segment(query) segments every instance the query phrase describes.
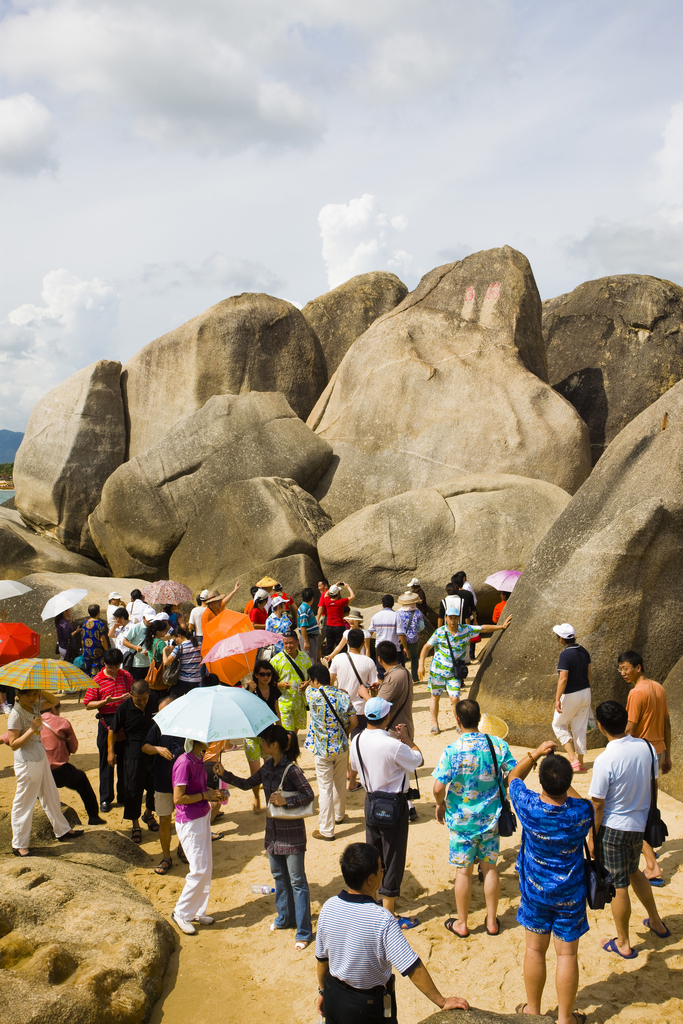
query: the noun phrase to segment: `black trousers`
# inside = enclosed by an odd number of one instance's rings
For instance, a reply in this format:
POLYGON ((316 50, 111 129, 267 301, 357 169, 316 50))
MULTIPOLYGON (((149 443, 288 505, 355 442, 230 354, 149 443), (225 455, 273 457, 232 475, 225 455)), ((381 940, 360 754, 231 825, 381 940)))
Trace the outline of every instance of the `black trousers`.
POLYGON ((124 754, 124 740, 115 742, 116 766, 111 768, 108 763, 108 730, 104 722, 113 721, 114 715, 109 715, 101 717, 98 724, 97 743, 99 755, 99 795, 100 803, 114 803, 114 777, 116 771, 116 799, 119 803, 123 803, 125 799, 124 766, 123 762, 124 754))
POLYGON ((135 757, 125 757, 124 762, 125 788, 125 796, 123 818, 131 820, 137 819, 141 816, 143 794, 146 790, 146 810, 153 812, 155 807, 154 800, 153 757, 143 753, 139 758, 135 757))
POLYGON ((76 791, 82 799, 88 818, 97 818, 99 809, 97 798, 86 773, 67 762, 51 769, 54 780, 58 788, 66 787, 76 791))
POLYGON ((326 1024, 381 1024, 397 1024, 397 1016, 394 979, 393 974, 386 986, 379 986, 367 990, 355 989, 328 973, 325 979, 323 1001, 326 1024), (384 1016, 384 1003, 386 995, 390 999, 391 1016, 384 1016))
POLYGON ((325 654, 329 656, 342 639, 345 628, 344 626, 338 627, 328 625, 327 625, 325 654))
POLYGON ((381 858, 384 871, 383 881, 379 891, 379 896, 394 897, 400 896, 400 889, 405 867, 409 828, 409 810, 407 800, 405 801, 401 817, 396 827, 388 829, 380 829, 368 823, 368 799, 366 795, 365 809, 366 825, 366 843, 376 848, 381 858))

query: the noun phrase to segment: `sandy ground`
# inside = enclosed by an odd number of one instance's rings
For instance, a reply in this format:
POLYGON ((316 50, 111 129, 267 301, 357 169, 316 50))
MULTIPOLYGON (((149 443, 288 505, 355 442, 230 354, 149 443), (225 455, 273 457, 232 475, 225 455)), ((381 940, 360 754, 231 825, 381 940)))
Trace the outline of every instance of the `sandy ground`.
MULTIPOLYGON (((213 844, 214 876, 209 911, 217 922, 194 937, 181 936, 164 980, 163 995, 153 1010, 151 1024, 219 1021, 270 1024, 275 1018, 296 1024, 311 1024, 318 1019, 315 1010, 316 979, 313 946, 297 954, 292 932, 270 933, 268 926, 274 916, 274 897, 252 895, 249 885, 272 883, 263 844, 264 814, 253 813, 251 794, 233 789, 226 815, 214 826, 223 838, 213 844)), ((519 892, 514 864, 520 834, 502 841, 500 863, 502 893, 499 911, 501 935, 490 938, 485 931, 482 887, 475 880, 468 940, 455 938, 444 929, 443 920, 454 913, 453 870, 447 862, 447 831, 435 821, 430 774, 444 747, 457 737, 450 711, 443 707, 441 736, 430 737, 426 686, 418 684, 415 703, 416 740, 425 755, 425 766, 418 771, 423 796, 417 805, 421 819, 411 827, 403 892, 396 909, 419 916, 420 926, 408 933, 410 943, 424 960, 442 993, 464 995, 473 1006, 511 1013, 524 996, 522 976, 524 933, 515 920, 519 892)), ((656 891, 656 901, 673 935, 670 940, 659 940, 642 926, 643 913, 635 899, 631 936, 640 957, 629 962, 600 950, 600 939, 615 935, 610 912, 589 912, 591 932, 581 940, 578 1006, 595 1022, 681 1024, 683 1013, 683 805, 663 794, 660 805, 670 833, 660 859, 667 885, 656 891)), ((349 795, 346 822, 338 828, 335 844, 309 839, 306 860, 314 922, 324 901, 342 888, 338 860, 346 842, 363 840, 363 792, 349 795)), ((128 878, 164 916, 170 914, 183 884, 183 866, 178 861, 164 878, 152 873, 160 852, 155 836, 145 829, 142 848, 150 855, 150 868, 133 870, 128 878)), ((72 761, 87 772, 97 792, 95 716, 70 699, 61 712, 71 719, 82 746, 72 761)), ((415 1024, 437 1009, 406 979, 399 978, 397 986, 401 1022, 415 1024)), ((10 750, 0 746, 0 808, 10 810, 14 787, 10 750)), ((224 764, 237 775, 249 774, 243 750, 224 754, 224 764)), ((543 1011, 556 1016, 552 953, 543 1011)), ((316 790, 312 757, 305 751, 300 763, 316 790)), ((109 827, 125 831, 118 806, 108 815, 109 827)), ((63 800, 83 812, 78 795, 62 789, 63 800)), ((590 773, 576 782, 579 792, 587 793, 590 773)), ((317 817, 307 820, 308 836, 317 826, 317 817)), ((518 758, 526 751, 513 747, 518 758)), ((7 719, 0 715, 0 732, 7 719)))

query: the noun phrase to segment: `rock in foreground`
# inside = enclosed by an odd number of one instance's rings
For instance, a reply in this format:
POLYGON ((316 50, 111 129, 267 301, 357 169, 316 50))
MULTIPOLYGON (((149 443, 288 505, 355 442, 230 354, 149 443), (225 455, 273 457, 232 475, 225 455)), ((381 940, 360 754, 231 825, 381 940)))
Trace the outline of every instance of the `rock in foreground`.
POLYGON ((537 549, 515 589, 507 608, 514 618, 510 629, 490 644, 472 690, 486 710, 501 716, 510 726, 509 742, 527 746, 550 738, 559 647, 551 626, 566 621, 574 625, 577 637, 592 655, 594 704, 611 697, 625 703, 628 689, 617 672, 617 653, 631 648, 642 653, 647 675, 662 681, 683 655, 683 635, 678 627, 683 592, 683 381, 637 417, 611 443, 582 488, 557 519, 537 549))
POLYGON ((98 557, 87 528, 87 518, 98 503, 105 480, 123 461, 127 447, 120 380, 121 363, 108 360, 100 360, 74 374, 45 395, 33 408, 24 437, 14 462, 15 505, 23 518, 37 530, 55 539, 71 550, 92 557, 98 557))
POLYGON ((13 858, 0 859, 2 902, 0 906, 0 966, 3 980, 0 989, 0 1016, 14 1024, 139 1024, 146 1019, 161 991, 162 979, 176 942, 171 926, 154 911, 150 902, 121 877, 84 865, 44 858, 32 858, 29 863, 19 863, 13 858))
POLYGON ((583 283, 570 293, 544 304, 543 330, 546 340, 550 384, 573 405, 589 427, 594 464, 617 434, 636 416, 654 402, 683 377, 683 288, 668 281, 644 275, 617 275, 583 283))
POLYGON ((296 414, 305 419, 327 383, 326 362, 320 343, 299 310, 288 302, 263 294, 244 293, 224 300, 180 327, 145 346, 124 367, 123 382, 129 428, 129 457, 140 455, 173 430, 181 420, 199 410, 215 395, 240 395, 253 391, 282 393, 296 414))
POLYGON ((42 533, 37 533, 26 526, 18 512, 0 505, 0 578, 17 580, 28 574, 39 572, 72 573, 101 576, 107 574, 108 570, 101 563, 69 550, 53 538, 42 533))
POLYGON ((410 491, 366 508, 348 517, 320 539, 318 548, 325 577, 331 580, 349 580, 361 605, 379 604, 384 593, 396 593, 405 588, 412 576, 418 575, 430 606, 437 610, 446 582, 455 571, 466 569, 469 581, 478 591, 481 622, 499 599, 497 592, 483 584, 493 567, 522 569, 531 557, 536 546, 569 502, 569 494, 554 485, 543 481, 509 475, 482 474, 462 477, 436 487, 410 491))
POLYGON ((378 320, 352 345, 307 422, 333 446, 335 457, 314 494, 336 523, 364 506, 403 492, 446 482, 457 476, 478 472, 512 474, 546 480, 573 494, 590 472, 589 432, 572 407, 546 384, 545 354, 541 332, 541 303, 527 259, 520 253, 507 247, 480 253, 432 271, 398 307, 378 320))

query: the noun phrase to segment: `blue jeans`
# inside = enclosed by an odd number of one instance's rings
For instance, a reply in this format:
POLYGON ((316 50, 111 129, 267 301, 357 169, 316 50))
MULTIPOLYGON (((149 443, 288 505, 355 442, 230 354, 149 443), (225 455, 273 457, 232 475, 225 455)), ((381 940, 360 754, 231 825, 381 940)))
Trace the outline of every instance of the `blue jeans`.
POLYGON ((292 927, 296 920, 296 941, 310 942, 313 936, 311 919, 310 896, 304 865, 304 852, 295 854, 281 855, 269 853, 270 868, 275 884, 275 897, 278 914, 275 923, 277 929, 292 927))

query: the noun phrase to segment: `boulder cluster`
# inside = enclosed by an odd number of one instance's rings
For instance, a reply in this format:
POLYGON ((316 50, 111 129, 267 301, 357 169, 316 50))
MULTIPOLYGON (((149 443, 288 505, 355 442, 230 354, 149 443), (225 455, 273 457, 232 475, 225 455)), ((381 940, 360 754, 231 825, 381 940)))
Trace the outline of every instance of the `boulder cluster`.
POLYGON ((683 636, 676 626, 683 593, 683 288, 650 276, 620 275, 586 283, 542 304, 528 259, 507 245, 429 271, 411 294, 393 273, 363 274, 299 308, 263 293, 234 296, 146 346, 124 365, 104 359, 74 374, 35 406, 15 462, 16 510, 0 509, 0 571, 13 578, 66 573, 100 577, 92 592, 104 590, 107 575, 120 581, 175 578, 194 588, 230 589, 238 578, 248 585, 266 573, 280 579, 291 594, 325 576, 350 581, 362 606, 400 589, 416 574, 434 608, 452 571, 464 569, 479 595, 482 620, 498 598, 483 579, 498 568, 525 570, 509 604, 514 626, 491 643, 474 685, 487 709, 507 719, 512 741, 530 743, 547 736, 556 660, 552 624, 569 620, 592 655, 596 697, 625 697, 615 663, 618 650, 634 647, 643 653, 648 673, 680 689, 683 636))

